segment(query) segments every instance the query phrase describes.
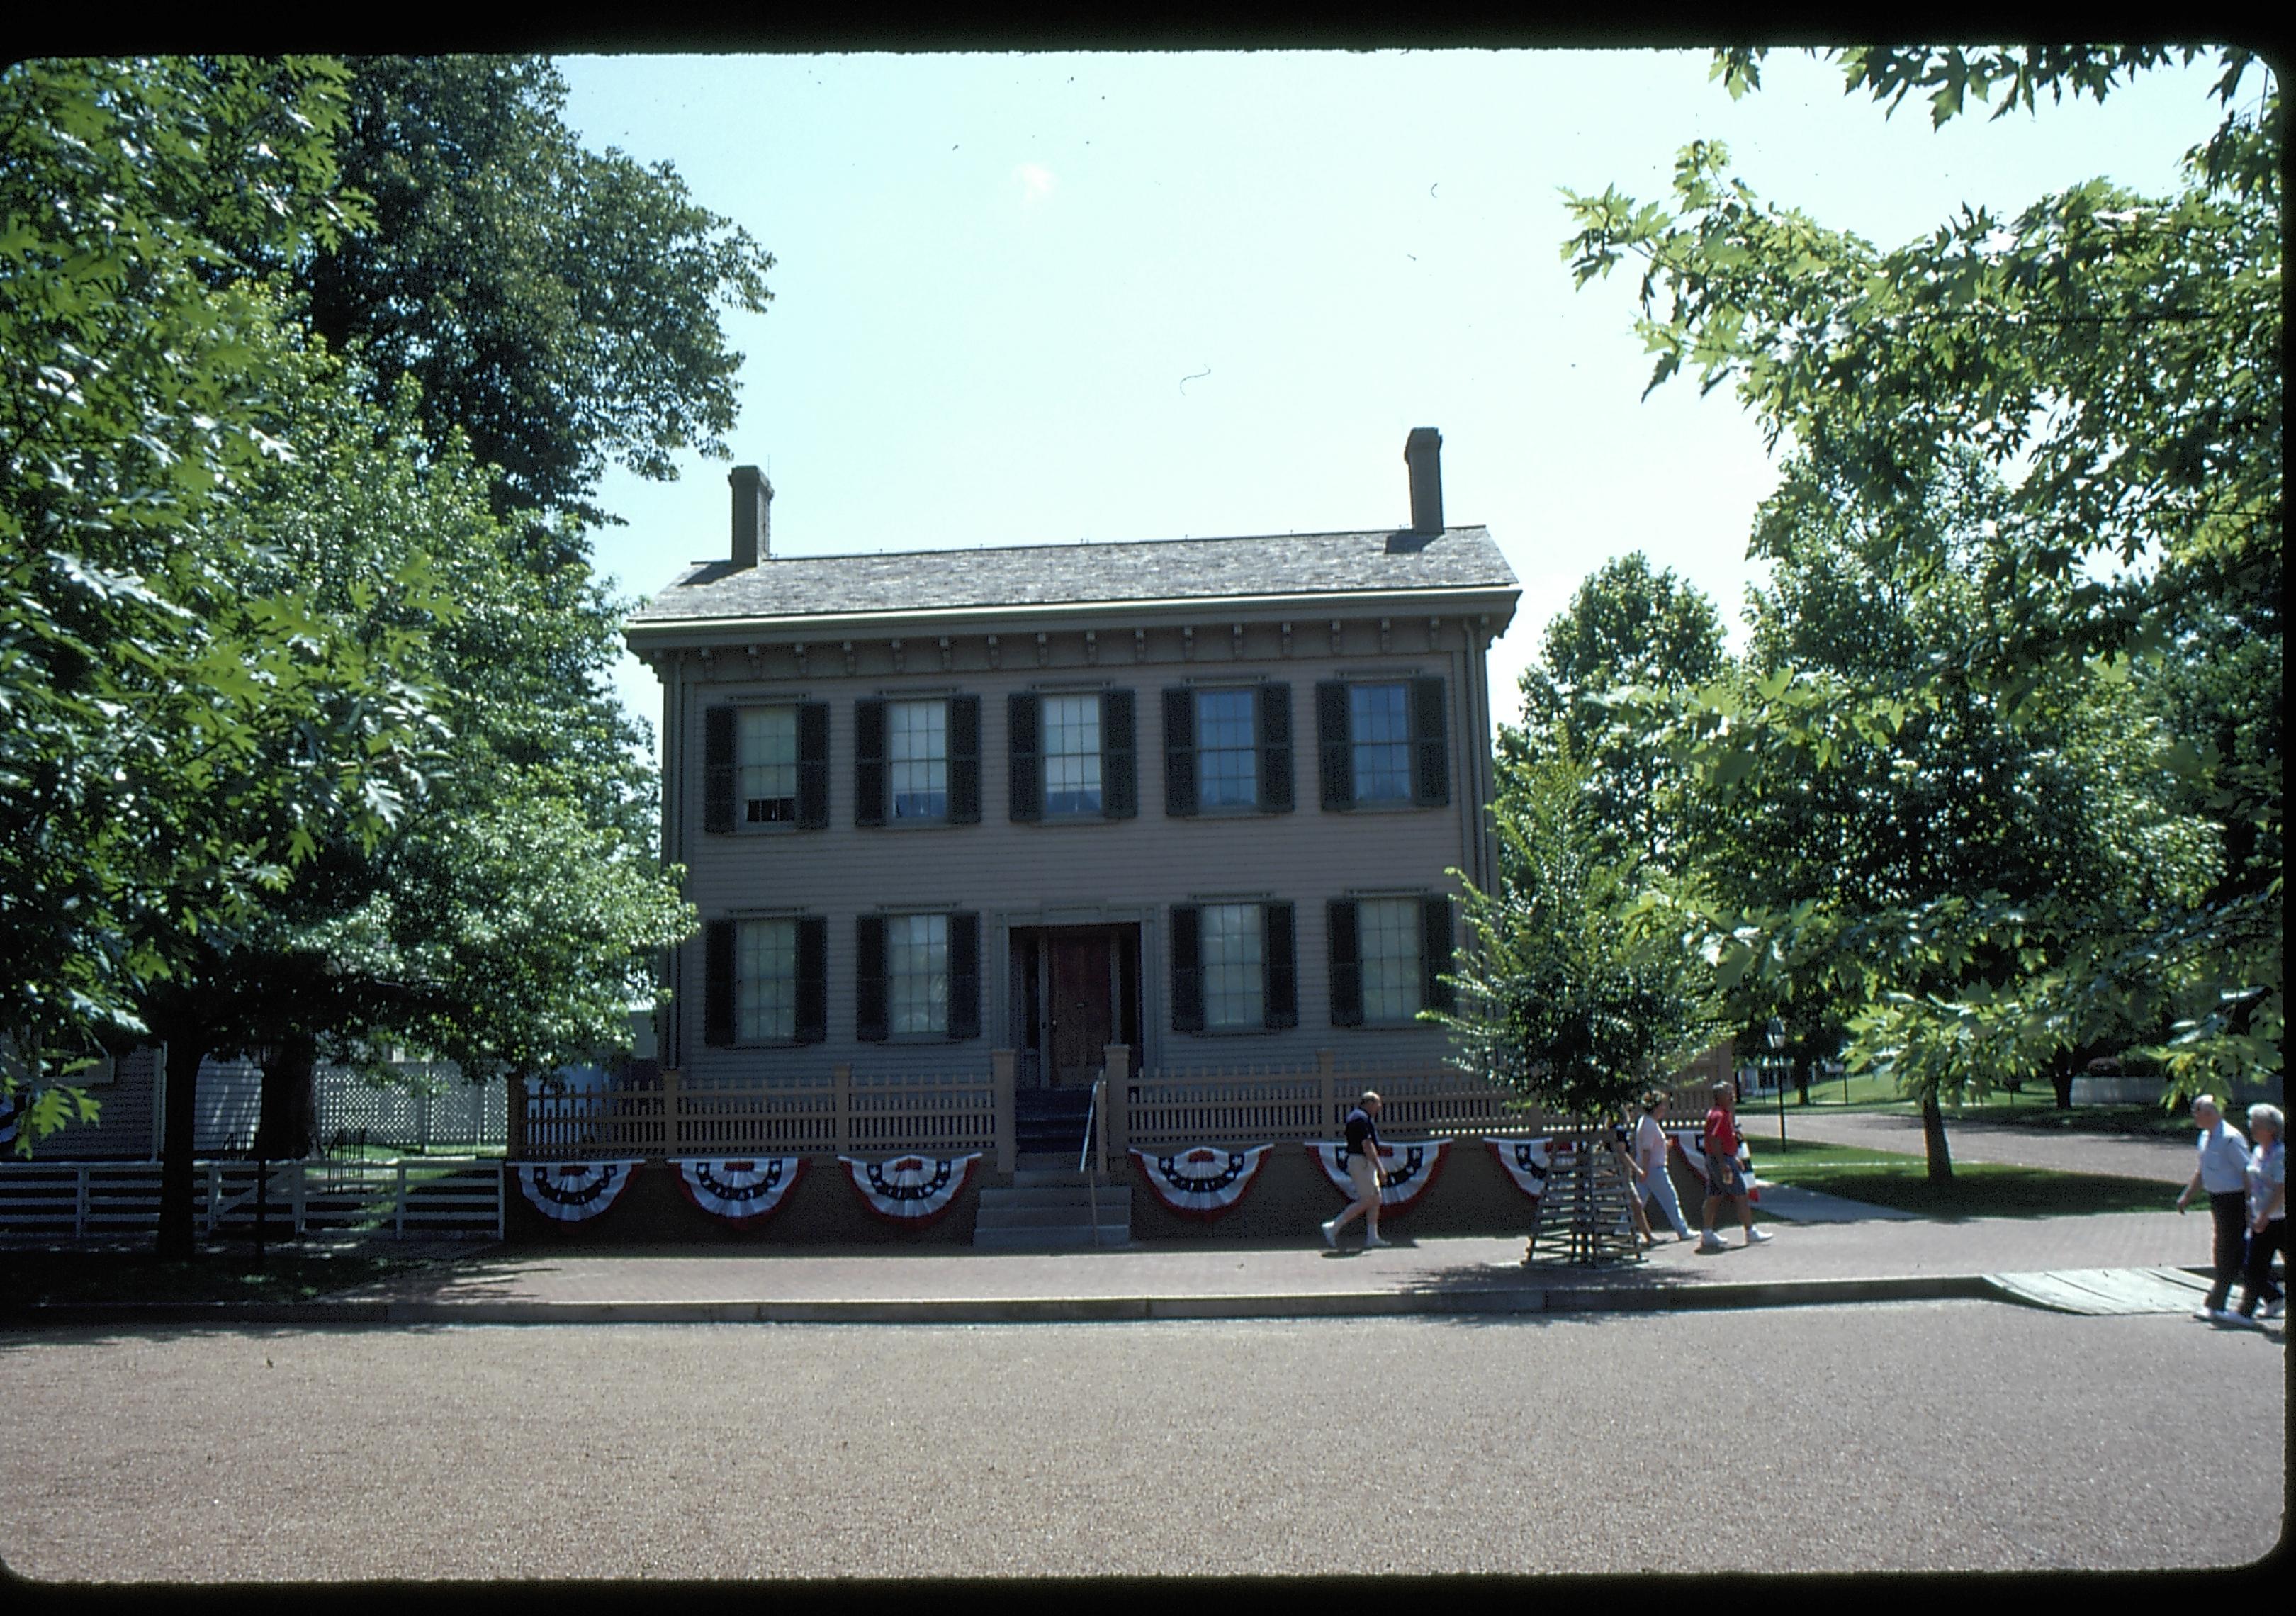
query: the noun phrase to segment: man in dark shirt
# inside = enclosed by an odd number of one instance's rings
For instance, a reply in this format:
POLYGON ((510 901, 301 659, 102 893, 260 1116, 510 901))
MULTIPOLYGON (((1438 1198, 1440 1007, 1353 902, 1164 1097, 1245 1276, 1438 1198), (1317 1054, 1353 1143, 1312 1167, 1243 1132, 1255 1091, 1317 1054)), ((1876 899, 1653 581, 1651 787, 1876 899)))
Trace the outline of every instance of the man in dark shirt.
POLYGON ((1335 1246, 1339 1230, 1360 1213, 1365 1219, 1365 1250, 1386 1245, 1378 1234, 1380 1199, 1380 1144, 1374 1123, 1383 1104, 1377 1092, 1365 1090, 1346 1119, 1344 1160, 1356 1198, 1338 1216, 1320 1225, 1326 1245, 1335 1246))

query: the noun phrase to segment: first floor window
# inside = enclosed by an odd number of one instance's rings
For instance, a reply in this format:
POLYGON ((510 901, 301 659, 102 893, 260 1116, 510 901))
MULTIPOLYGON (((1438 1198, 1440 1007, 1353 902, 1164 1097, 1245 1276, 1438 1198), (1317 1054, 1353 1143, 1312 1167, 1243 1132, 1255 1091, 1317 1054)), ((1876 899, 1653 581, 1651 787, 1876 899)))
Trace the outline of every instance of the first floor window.
POLYGON ((1260 906, 1254 904, 1205 905, 1200 912, 1205 1023, 1210 1029, 1263 1026, 1263 943, 1260 906))
POLYGON ((948 815, 947 703, 940 701, 892 701, 888 706, 887 761, 889 766, 892 817, 897 820, 941 818, 948 815))
POLYGON ((1358 904, 1364 1018, 1369 1022, 1399 1022, 1412 1020, 1421 1008, 1423 904, 1416 898, 1365 899, 1358 904))
POLYGON ((794 918, 745 920, 739 923, 736 980, 736 1029, 739 1042, 791 1041, 796 1032, 798 954, 797 923, 794 918))
POLYGON ((948 917, 944 914, 888 916, 886 937, 890 1031, 898 1036, 945 1034, 948 1029, 949 980, 948 917))
POLYGON ((797 708, 793 705, 746 707, 740 710, 737 750, 743 822, 749 824, 790 823, 797 818, 799 743, 797 708))

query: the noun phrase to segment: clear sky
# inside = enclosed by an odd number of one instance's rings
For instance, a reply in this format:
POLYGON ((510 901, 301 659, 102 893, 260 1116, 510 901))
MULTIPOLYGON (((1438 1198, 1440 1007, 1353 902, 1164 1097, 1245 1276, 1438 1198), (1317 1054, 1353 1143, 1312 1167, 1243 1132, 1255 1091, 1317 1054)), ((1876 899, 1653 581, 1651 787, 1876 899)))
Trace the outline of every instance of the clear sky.
MULTIPOLYGON (((742 225, 776 257, 769 313, 726 316, 743 365, 735 460, 768 468, 775 552, 807 554, 1378 528, 1408 520, 1403 442, 1412 426, 1440 428, 1447 521, 1488 525, 1523 586, 1518 617, 1491 657, 1494 712, 1515 718, 1515 677, 1582 579, 1611 556, 1638 549, 1713 596, 1739 643, 1751 513, 1775 479, 1756 427, 1734 398, 1679 379, 1641 400, 1650 365, 1633 331, 1635 278, 1624 270, 1575 292, 1560 248, 1570 229, 1560 187, 1662 199, 1677 151, 1693 139, 1720 139, 1757 192, 1889 247, 1931 231, 1966 203, 2013 213, 2045 193, 2096 176, 2158 193, 2218 119, 2207 68, 2147 75, 2108 100, 1930 127, 1927 104, 1911 98, 1894 118, 1841 91, 1839 70, 1800 53, 1773 53, 1761 91, 1732 103, 1700 52, 1454 52, 565 57, 570 121, 589 144, 674 165, 701 204, 742 225)), ((611 475, 603 502, 630 524, 595 536, 596 563, 626 595, 652 595, 690 561, 723 556, 729 543, 726 464, 689 455, 669 485, 611 475)), ((626 654, 617 676, 626 702, 652 723, 660 716, 654 678, 626 654)))

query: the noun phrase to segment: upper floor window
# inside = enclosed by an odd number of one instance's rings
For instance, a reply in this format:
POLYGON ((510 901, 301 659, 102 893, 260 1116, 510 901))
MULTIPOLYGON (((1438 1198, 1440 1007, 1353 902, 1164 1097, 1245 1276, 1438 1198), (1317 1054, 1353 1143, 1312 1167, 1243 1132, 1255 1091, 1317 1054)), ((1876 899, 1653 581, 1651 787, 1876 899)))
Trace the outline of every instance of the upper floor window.
POLYGON ((856 824, 863 825, 928 823, 972 824, 980 818, 980 697, 961 694, 944 697, 863 700, 856 703, 856 824))
POLYGON ((717 833, 757 827, 819 828, 827 824, 829 715, 827 703, 783 701, 709 707, 704 713, 704 829, 717 833))
POLYGON ((1316 685, 1317 736, 1322 808, 1339 810, 1383 804, 1444 805, 1450 800, 1447 717, 1444 679, 1423 677, 1406 681, 1330 681, 1316 685))
POLYGON ((1127 689, 1081 693, 1015 692, 1008 699, 1009 812, 1014 821, 1134 816, 1137 810, 1134 694, 1127 689))
POLYGON ((947 709, 945 701, 894 701, 888 704, 888 751, 891 816, 898 820, 947 817, 947 709))
POLYGON ((1297 1008, 1292 906, 1287 903, 1219 903, 1175 906, 1170 913, 1173 1028, 1185 1031, 1224 1031, 1296 1026, 1297 1008))
POLYGON ((1046 696, 1043 705, 1045 808, 1048 814, 1098 814, 1103 807, 1102 753, 1100 699, 1097 694, 1046 696))
POLYGON ((1292 806, 1290 685, 1272 683, 1243 687, 1168 689, 1164 693, 1167 814, 1185 817, 1205 812, 1289 811, 1292 806))

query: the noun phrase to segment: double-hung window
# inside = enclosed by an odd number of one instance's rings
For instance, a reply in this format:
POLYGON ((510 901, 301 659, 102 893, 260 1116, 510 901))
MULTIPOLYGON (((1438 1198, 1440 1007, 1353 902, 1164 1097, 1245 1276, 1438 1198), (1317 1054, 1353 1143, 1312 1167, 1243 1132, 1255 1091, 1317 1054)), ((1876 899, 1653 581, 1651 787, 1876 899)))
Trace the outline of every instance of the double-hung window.
POLYGON ((1043 701, 1045 812, 1048 815, 1100 814, 1103 805, 1100 697, 1096 695, 1047 695, 1043 701))
POLYGON ((887 751, 891 817, 896 820, 943 819, 948 815, 947 708, 944 701, 889 701, 887 708, 887 751))
POLYGON ((1009 815, 1016 823, 1130 817, 1137 814, 1134 692, 1111 689, 1087 692, 1029 691, 1013 693, 1008 699, 1009 815))
POLYGON ((1364 1018, 1368 1023, 1398 1023, 1411 1021, 1422 1007, 1422 905, 1410 898, 1363 899, 1357 906, 1364 1018))
POLYGON ((857 1037, 865 1042, 979 1037, 979 915, 966 912, 919 912, 860 915, 857 922, 857 1037))
POLYGON ((827 824, 829 714, 827 703, 786 701, 709 707, 704 713, 704 829, 721 833, 779 827, 819 828, 827 824))
POLYGON ((948 960, 947 916, 944 915, 893 915, 887 918, 887 975, 890 1033, 897 1038, 947 1033, 948 1021, 948 960))
POLYGON ((1267 683, 1243 686, 1168 689, 1164 693, 1167 815, 1172 816, 1252 812, 1286 812, 1292 808, 1290 685, 1267 683))
POLYGON ((1337 898, 1327 905, 1326 927, 1330 969, 1331 1021, 1336 1026, 1402 1026, 1413 1024, 1422 1010, 1452 1008, 1456 996, 1443 978, 1453 970, 1454 933, 1451 900, 1441 895, 1337 898))
POLYGON ((711 921, 705 928, 704 1042, 710 1046, 798 1044, 819 1042, 826 1038, 826 920, 821 916, 793 915, 711 921))
POLYGON ((1320 683, 1316 689, 1321 806, 1328 811, 1393 806, 1439 806, 1450 802, 1446 684, 1440 677, 1390 680, 1346 680, 1320 683))
POLYGON ((1170 923, 1173 1022, 1176 1030, 1216 1032, 1297 1025, 1292 907, 1289 903, 1218 902, 1174 906, 1170 923))

